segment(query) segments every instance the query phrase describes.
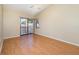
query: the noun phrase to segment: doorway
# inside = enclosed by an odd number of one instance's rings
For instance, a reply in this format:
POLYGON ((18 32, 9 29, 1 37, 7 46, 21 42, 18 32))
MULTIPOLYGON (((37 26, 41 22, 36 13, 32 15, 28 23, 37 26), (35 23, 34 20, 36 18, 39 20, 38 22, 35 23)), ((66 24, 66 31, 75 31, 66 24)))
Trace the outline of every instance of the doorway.
POLYGON ((20 35, 33 34, 34 32, 34 20, 32 19, 21 17, 20 18, 20 35))

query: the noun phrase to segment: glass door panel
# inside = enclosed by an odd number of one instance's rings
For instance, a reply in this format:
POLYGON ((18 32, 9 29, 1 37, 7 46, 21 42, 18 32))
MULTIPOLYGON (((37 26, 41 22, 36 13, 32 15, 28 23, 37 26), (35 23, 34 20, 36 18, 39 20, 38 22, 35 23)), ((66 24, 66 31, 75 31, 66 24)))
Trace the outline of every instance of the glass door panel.
POLYGON ((28 33, 31 34, 32 34, 34 29, 33 28, 33 20, 28 20, 28 33))
POLYGON ((20 21, 20 35, 28 34, 27 33, 27 19, 21 18, 20 21))

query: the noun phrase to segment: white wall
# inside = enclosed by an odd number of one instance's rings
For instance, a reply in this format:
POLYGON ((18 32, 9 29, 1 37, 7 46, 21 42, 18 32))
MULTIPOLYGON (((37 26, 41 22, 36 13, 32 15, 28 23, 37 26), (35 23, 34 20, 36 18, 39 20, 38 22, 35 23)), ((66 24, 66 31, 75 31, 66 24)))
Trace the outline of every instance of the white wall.
POLYGON ((2 5, 0 5, 0 42, 2 38, 2 5))
POLYGON ((3 28, 2 23, 2 5, 0 5, 0 53, 1 51, 3 39, 2 35, 3 31, 2 33, 2 26, 3 28))
POLYGON ((4 39, 17 36, 20 35, 20 16, 24 17, 28 17, 28 15, 24 13, 20 12, 17 11, 7 7, 5 4, 3 8, 4 9, 3 12, 3 18, 4 16, 3 21, 3 37, 4 39))
POLYGON ((74 43, 79 45, 79 5, 51 5, 51 7, 50 7, 35 17, 38 17, 40 25, 40 29, 36 29, 36 34, 40 34, 51 38, 55 38, 69 42, 74 43))

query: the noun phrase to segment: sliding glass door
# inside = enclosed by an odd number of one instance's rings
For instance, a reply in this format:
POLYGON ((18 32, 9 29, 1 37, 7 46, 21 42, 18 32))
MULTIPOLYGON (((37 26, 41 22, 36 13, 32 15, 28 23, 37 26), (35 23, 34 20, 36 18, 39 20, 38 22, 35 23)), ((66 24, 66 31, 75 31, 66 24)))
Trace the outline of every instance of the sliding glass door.
POLYGON ((31 34, 34 32, 34 25, 33 20, 30 20, 29 18, 27 25, 28 23, 28 33, 31 34))
POLYGON ((27 19, 25 18, 20 18, 20 35, 24 35, 27 34, 27 19))
POLYGON ((34 21, 33 23, 34 20, 21 17, 20 20, 20 35, 31 34, 34 32, 34 21))

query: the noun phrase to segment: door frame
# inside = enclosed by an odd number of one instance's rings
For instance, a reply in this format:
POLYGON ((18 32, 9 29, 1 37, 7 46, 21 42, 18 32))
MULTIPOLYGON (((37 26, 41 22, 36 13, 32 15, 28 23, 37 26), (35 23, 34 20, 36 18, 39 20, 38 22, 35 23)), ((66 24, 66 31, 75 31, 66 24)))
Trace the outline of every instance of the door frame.
MULTIPOLYGON (((20 36, 22 36, 21 33, 21 19, 28 19, 24 17, 20 17, 20 36)), ((27 31, 28 33, 28 28, 27 31)), ((28 27, 28 24, 27 25, 28 27)), ((24 35, 25 35, 25 34, 24 33, 24 35)))

